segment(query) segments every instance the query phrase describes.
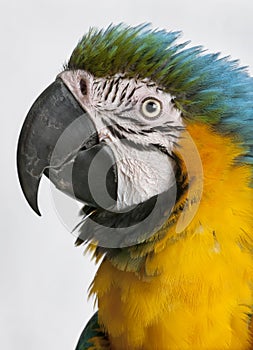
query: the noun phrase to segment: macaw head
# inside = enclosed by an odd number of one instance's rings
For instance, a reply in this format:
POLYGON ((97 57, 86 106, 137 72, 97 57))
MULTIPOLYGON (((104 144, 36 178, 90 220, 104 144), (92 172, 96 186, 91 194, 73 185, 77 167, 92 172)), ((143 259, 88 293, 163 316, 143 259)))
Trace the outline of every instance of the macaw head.
POLYGON ((91 29, 79 42, 63 70, 34 103, 27 116, 20 135, 18 147, 18 170, 20 182, 27 201, 36 213, 40 214, 37 202, 37 193, 42 174, 46 175, 58 189, 84 203, 80 241, 95 240, 99 245, 115 247, 139 243, 151 236, 169 217, 189 188, 190 180, 185 158, 181 156, 180 144, 190 125, 196 123, 208 125, 215 133, 234 136, 236 141, 242 145, 243 152, 235 160, 238 164, 252 161, 252 136, 249 124, 252 119, 253 96, 252 81, 245 70, 239 67, 237 62, 222 58, 217 54, 204 54, 201 47, 186 48, 187 43, 177 45, 176 40, 180 33, 161 30, 151 30, 146 24, 132 28, 121 24, 102 30, 91 29))

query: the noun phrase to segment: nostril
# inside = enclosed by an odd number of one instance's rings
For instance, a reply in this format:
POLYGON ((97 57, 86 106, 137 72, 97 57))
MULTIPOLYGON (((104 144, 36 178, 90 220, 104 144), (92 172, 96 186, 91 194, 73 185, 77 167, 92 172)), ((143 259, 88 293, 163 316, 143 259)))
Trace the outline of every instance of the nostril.
POLYGON ((80 88, 81 92, 84 96, 87 95, 87 84, 85 80, 83 79, 81 79, 80 82, 80 88))

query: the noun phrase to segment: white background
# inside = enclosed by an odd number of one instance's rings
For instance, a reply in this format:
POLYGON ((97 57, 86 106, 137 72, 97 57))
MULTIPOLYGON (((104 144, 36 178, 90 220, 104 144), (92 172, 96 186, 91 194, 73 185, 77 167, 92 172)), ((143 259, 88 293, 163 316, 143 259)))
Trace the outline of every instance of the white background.
POLYGON ((63 0, 49 1, 9 0, 1 2, 0 35, 0 68, 1 106, 0 137, 1 191, 0 208, 1 220, 0 255, 0 348, 6 350, 59 350, 74 349, 80 333, 93 311, 93 301, 87 302, 87 290, 96 269, 87 256, 82 256, 83 248, 74 248, 74 239, 59 220, 53 206, 48 182, 43 181, 40 191, 39 202, 43 218, 37 217, 29 208, 20 190, 16 173, 16 146, 19 132, 25 116, 34 100, 54 79, 61 69, 63 63, 67 60, 79 38, 92 26, 103 27, 111 23, 125 22, 131 24, 150 22, 156 27, 178 30, 183 30, 185 40, 191 39, 194 45, 202 44, 210 50, 241 59, 241 64, 253 66, 253 0, 230 1, 226 0, 191 0, 172 1, 164 0, 127 0, 123 1, 111 0, 99 1, 63 0))

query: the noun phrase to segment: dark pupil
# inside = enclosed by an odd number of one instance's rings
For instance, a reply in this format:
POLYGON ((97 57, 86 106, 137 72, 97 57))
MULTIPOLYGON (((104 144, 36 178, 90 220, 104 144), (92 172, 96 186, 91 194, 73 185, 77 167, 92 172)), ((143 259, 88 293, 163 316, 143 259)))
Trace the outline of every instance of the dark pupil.
POLYGON ((146 104, 146 108, 147 112, 152 113, 154 113, 157 109, 157 104, 151 101, 146 104))

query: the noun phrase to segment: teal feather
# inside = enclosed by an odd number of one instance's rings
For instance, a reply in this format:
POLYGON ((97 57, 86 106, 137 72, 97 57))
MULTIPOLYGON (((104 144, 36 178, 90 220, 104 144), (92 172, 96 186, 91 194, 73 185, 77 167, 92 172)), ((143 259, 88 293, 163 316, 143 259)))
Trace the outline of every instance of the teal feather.
POLYGON ((227 57, 221 58, 219 53, 212 54, 208 53, 200 46, 185 48, 190 43, 177 44, 176 42, 181 32, 168 32, 164 30, 151 30, 150 25, 146 24, 134 27, 130 27, 123 24, 111 25, 105 30, 99 30, 92 28, 80 41, 74 50, 67 65, 66 69, 83 69, 98 77, 108 77, 120 73, 129 78, 147 78, 157 83, 162 88, 175 97, 176 105, 182 112, 183 117, 189 120, 205 122, 211 125, 218 133, 235 135, 244 147, 245 151, 238 161, 253 164, 253 79, 248 75, 246 67, 240 67, 238 61, 231 60, 227 57))
POLYGON ((75 350, 90 350, 97 349, 97 347, 94 347, 92 339, 97 338, 101 338, 105 344, 106 342, 107 344, 107 339, 105 334, 102 332, 98 323, 98 312, 96 312, 92 317, 87 324, 80 337, 77 345, 75 350))

